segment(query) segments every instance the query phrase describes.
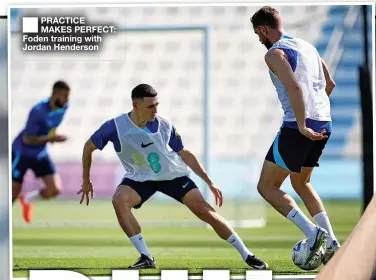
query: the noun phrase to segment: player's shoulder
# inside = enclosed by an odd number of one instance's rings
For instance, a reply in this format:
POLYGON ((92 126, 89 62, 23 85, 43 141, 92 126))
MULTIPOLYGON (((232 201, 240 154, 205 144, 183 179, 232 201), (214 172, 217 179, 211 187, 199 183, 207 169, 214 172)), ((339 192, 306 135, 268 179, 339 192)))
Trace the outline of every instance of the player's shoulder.
POLYGON ((103 121, 102 122, 97 130, 99 132, 107 135, 113 133, 115 130, 116 132, 116 126, 114 118, 110 119, 103 121))
POLYGON ((278 48, 271 48, 273 49, 269 49, 266 53, 264 57, 265 61, 268 62, 273 60, 279 57, 284 55, 284 51, 278 48))
POLYGON ((103 122, 102 126, 114 126, 115 124, 115 118, 109 118, 111 119, 107 119, 107 120, 103 122))
POLYGON ((165 116, 157 115, 154 120, 155 121, 159 123, 163 123, 162 122, 164 123, 172 126, 172 121, 169 117, 165 116))
POLYGON ((30 111, 31 115, 38 116, 43 116, 47 114, 48 113, 49 103, 48 99, 43 99, 36 103, 32 106, 30 111))

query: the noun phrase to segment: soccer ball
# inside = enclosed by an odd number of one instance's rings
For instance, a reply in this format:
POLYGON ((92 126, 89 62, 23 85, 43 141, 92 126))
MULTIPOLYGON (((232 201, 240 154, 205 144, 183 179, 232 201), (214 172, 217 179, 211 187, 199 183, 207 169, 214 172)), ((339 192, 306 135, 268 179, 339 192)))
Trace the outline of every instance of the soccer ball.
POLYGON ((325 249, 321 246, 319 250, 309 263, 305 264, 306 261, 309 254, 309 246, 307 240, 308 239, 304 239, 299 241, 294 245, 292 252, 292 259, 293 263, 301 269, 304 270, 313 270, 317 268, 321 265, 323 256, 325 253, 325 249))

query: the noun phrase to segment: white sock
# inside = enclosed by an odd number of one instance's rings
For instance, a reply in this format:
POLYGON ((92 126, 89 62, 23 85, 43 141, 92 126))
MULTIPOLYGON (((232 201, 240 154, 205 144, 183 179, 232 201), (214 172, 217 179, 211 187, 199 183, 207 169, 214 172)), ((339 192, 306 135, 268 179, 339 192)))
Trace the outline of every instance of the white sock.
POLYGON ((245 246, 243 242, 237 234, 238 233, 233 233, 227 240, 227 242, 233 245, 239 252, 244 260, 246 260, 249 254, 250 255, 254 255, 251 251, 250 252, 246 246, 245 246))
POLYGON ((315 234, 316 234, 317 229, 316 225, 311 222, 304 214, 299 208, 292 208, 290 212, 288 213, 287 218, 291 221, 305 234, 307 238, 311 237, 315 234))
POLYGON ((134 236, 130 237, 130 239, 133 244, 140 254, 143 254, 147 256, 151 259, 152 259, 152 256, 149 251, 147 247, 144 239, 142 235, 142 233, 141 233, 134 236))
POLYGON ((327 230, 329 237, 327 240, 327 246, 330 246, 333 240, 337 240, 335 236, 330 222, 326 211, 323 211, 317 214, 313 217, 316 222, 320 227, 325 229, 326 230, 327 230))
POLYGON ((40 193, 41 189, 36 189, 26 193, 24 197, 26 203, 28 204, 32 202, 41 198, 40 195, 40 193))

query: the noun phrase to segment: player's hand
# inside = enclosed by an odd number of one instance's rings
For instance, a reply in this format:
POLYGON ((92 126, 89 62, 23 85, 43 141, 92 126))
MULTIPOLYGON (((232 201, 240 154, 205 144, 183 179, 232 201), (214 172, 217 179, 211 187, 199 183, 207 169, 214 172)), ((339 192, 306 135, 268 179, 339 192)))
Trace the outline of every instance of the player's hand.
POLYGON ((208 185, 211 191, 215 197, 216 203, 219 207, 221 207, 223 203, 223 198, 222 191, 217 188, 214 184, 215 183, 208 185))
POLYGON ((81 189, 77 194, 83 193, 82 194, 81 199, 80 202, 81 205, 83 201, 86 196, 86 205, 89 205, 90 198, 89 197, 89 193, 92 200, 94 197, 94 191, 92 183, 89 181, 85 181, 84 179, 82 186, 81 185, 81 189))
POLYGON ((50 141, 53 143, 56 142, 63 142, 67 140, 67 137, 64 135, 57 135, 59 134, 55 135, 52 137, 50 141))
POLYGON ((312 129, 305 127, 306 128, 301 128, 299 129, 300 133, 304 135, 306 137, 310 139, 315 141, 320 140, 322 140, 328 138, 328 137, 329 136, 325 135, 326 131, 325 129, 323 130, 319 133, 313 131, 312 129))

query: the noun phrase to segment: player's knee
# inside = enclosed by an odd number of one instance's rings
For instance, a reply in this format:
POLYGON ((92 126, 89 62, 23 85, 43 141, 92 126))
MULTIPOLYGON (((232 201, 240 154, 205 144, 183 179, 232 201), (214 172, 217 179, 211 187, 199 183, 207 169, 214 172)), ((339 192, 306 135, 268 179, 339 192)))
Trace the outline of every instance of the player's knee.
POLYGON ((263 197, 266 198, 264 197, 268 194, 269 190, 274 188, 278 189, 281 187, 281 183, 279 182, 277 182, 269 178, 263 178, 261 179, 260 179, 257 185, 257 189, 259 194, 263 197))
POLYGON ((47 198, 49 198, 57 196, 61 193, 62 189, 61 185, 59 184, 54 184, 49 186, 48 186, 43 189, 42 189, 40 193, 42 197, 47 198))
POLYGON ((257 185, 257 189, 259 194, 263 197, 265 197, 265 195, 267 192, 268 187, 267 183, 263 180, 260 180, 257 185))
POLYGON ((114 208, 116 209, 129 210, 132 208, 134 203, 133 204, 132 200, 129 195, 127 195, 123 193, 118 192, 116 193, 115 193, 112 199, 112 203, 114 208))
POLYGON ((291 184, 295 191, 298 192, 305 190, 308 186, 309 188, 310 180, 308 179, 304 180, 299 178, 293 179, 291 179, 291 184))
POLYGON ((22 187, 22 185, 21 184, 17 182, 13 182, 12 185, 12 194, 13 202, 18 197, 21 191, 22 187))
POLYGON ((12 191, 15 193, 19 193, 21 190, 21 184, 17 182, 13 182, 12 185, 12 191))

